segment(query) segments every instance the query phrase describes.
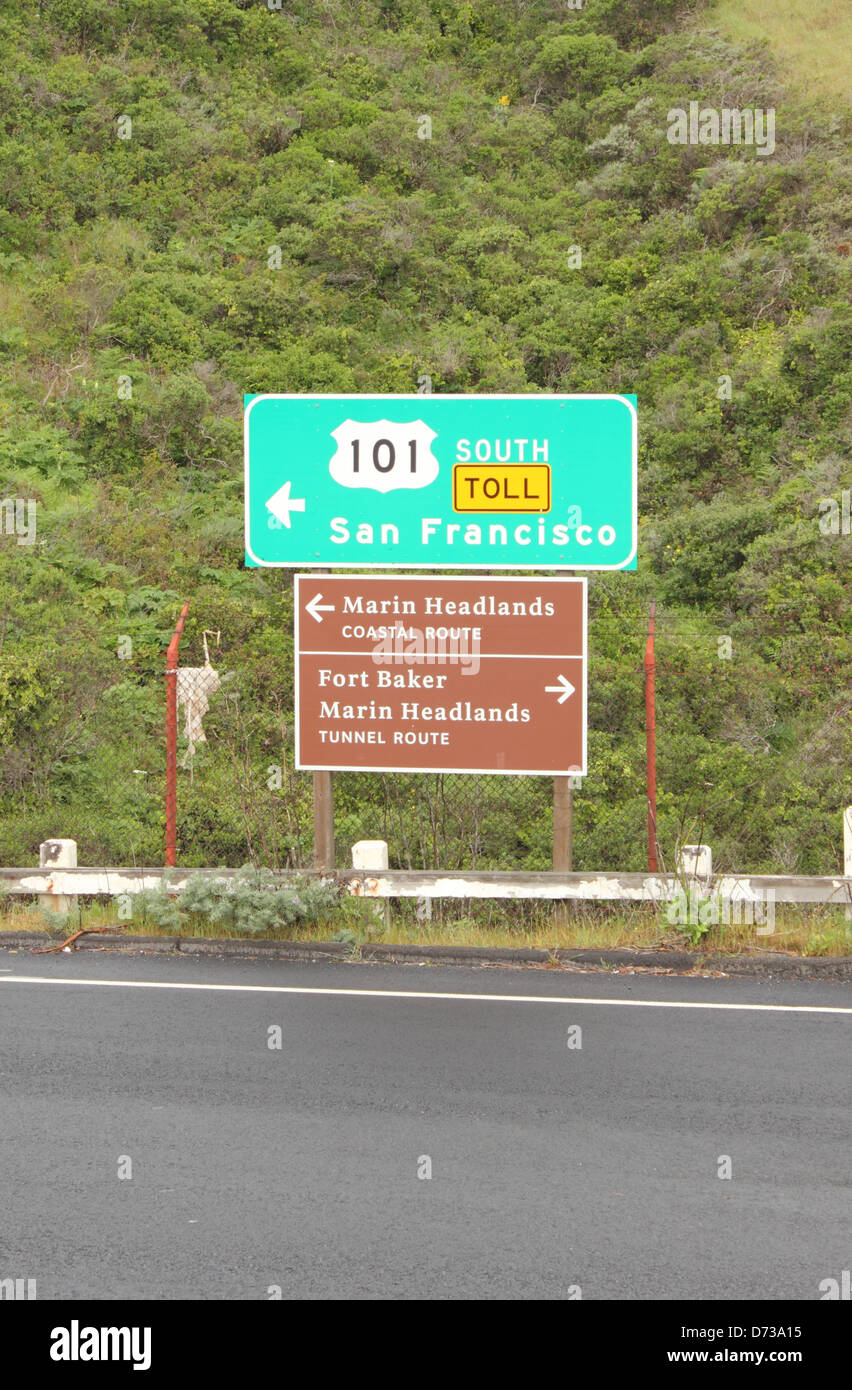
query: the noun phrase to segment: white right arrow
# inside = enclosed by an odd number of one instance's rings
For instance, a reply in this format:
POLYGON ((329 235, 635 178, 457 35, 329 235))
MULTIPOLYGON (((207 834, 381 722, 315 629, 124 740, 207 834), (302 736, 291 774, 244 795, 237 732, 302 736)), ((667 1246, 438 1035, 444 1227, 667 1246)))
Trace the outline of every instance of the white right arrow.
POLYGON ((558 684, 544 687, 546 692, 555 693, 559 695, 558 703, 562 705, 575 691, 575 687, 564 675, 560 674, 557 678, 558 684))
POLYGON ((334 605, 321 604, 322 594, 318 593, 305 605, 307 610, 318 623, 322 623, 322 618, 321 613, 325 611, 335 611, 334 605))

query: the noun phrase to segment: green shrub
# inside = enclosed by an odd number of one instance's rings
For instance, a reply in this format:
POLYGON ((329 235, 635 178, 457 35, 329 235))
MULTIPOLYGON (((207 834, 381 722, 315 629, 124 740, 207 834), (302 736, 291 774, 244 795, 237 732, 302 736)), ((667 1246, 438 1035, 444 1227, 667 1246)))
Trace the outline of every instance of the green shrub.
POLYGON ((168 874, 158 889, 143 891, 133 896, 134 916, 137 920, 148 920, 161 929, 178 935, 190 925, 195 916, 209 925, 241 936, 262 935, 293 925, 300 921, 313 921, 333 912, 338 902, 338 889, 332 884, 303 878, 291 879, 283 886, 279 875, 247 864, 230 878, 215 878, 200 874, 190 877, 180 894, 170 894, 168 874))

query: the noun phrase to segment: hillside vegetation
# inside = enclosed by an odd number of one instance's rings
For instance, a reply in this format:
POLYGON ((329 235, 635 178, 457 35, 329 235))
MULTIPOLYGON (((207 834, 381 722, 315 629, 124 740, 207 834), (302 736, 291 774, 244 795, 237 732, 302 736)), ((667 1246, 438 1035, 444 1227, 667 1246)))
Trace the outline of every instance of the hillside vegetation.
MULTIPOLYGON (((46 835, 77 837, 82 863, 162 862, 163 654, 184 597, 193 599, 181 659, 200 663, 202 628, 221 631, 215 662, 229 677, 206 718, 209 741, 180 780, 180 839, 184 863, 298 862, 310 848, 310 777, 292 774, 292 577, 242 568, 242 392, 410 392, 428 374, 435 392, 637 392, 641 421, 639 570, 590 579, 590 774, 575 801, 575 867, 639 869, 645 864, 642 656, 648 599, 658 600, 660 840, 668 863, 678 838, 709 841, 719 865, 754 871, 837 872, 852 753, 850 535, 820 530, 820 505, 850 489, 850 168, 840 115, 787 90, 767 48, 729 40, 676 0, 469 0, 284 0, 281 9, 230 0, 24 0, 0 10, 0 478, 3 497, 37 500, 37 538, 0 534, 0 863, 32 863, 46 835), (776 150, 668 143, 667 112, 690 103, 776 109, 776 150)), ((547 867, 551 828, 547 780, 347 777, 338 779, 338 853, 359 837, 388 836, 398 862, 547 867)))
POLYGON ((701 17, 740 42, 767 41, 777 59, 783 76, 789 79, 798 92, 821 95, 833 110, 848 109, 850 86, 850 53, 852 49, 852 8, 847 0, 742 0, 717 0, 707 15, 701 17))

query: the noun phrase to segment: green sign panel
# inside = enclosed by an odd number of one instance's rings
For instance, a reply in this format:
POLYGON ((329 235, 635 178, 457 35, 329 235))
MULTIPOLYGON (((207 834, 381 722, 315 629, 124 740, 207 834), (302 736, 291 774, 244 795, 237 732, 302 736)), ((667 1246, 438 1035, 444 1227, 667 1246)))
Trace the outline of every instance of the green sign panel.
POLYGON ((637 544, 637 398, 623 395, 523 396, 360 395, 316 396, 270 394, 245 397, 245 552, 248 566, 524 570, 635 569, 637 544))

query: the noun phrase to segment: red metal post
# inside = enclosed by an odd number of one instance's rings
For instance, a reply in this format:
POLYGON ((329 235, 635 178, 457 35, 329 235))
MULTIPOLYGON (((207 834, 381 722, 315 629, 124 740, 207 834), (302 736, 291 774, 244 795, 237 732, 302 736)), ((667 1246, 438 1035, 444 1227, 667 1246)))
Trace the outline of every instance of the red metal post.
POLYGON ((655 658, 654 647, 656 602, 650 600, 648 631, 644 658, 646 725, 646 781, 648 812, 648 872, 656 873, 658 869, 657 816, 656 754, 655 691, 655 658))
POLYGON ((166 835, 165 850, 165 866, 176 865, 177 762, 177 669, 180 639, 191 600, 186 600, 167 651, 166 662, 166 783, 165 806, 166 835))

